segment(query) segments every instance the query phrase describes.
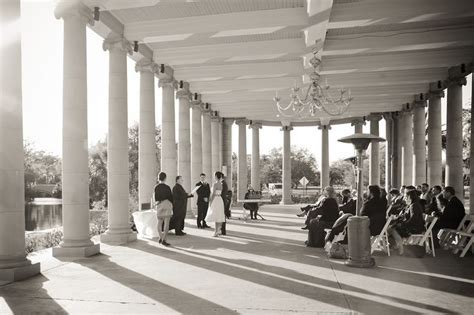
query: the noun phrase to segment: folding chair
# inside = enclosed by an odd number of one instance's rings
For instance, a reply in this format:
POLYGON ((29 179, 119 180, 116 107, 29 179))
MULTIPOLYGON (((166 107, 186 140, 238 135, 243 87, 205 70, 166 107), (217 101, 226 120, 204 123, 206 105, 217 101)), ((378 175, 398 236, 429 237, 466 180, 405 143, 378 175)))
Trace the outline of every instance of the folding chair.
POLYGON ((471 228, 473 224, 474 220, 474 215, 466 214, 461 221, 457 229, 441 229, 438 233, 439 243, 442 248, 447 249, 451 249, 459 244, 460 238, 457 232, 463 232, 470 233, 472 232, 471 228))
POLYGON ((388 226, 389 228, 391 222, 395 219, 395 215, 390 215, 385 224, 380 234, 371 238, 371 253, 372 253, 376 250, 382 250, 387 252, 388 256, 390 256, 390 248, 388 238, 388 226))
POLYGON ((460 258, 464 257, 467 252, 474 244, 474 222, 471 220, 467 227, 464 231, 457 231, 456 233, 457 243, 454 247, 453 252, 453 254, 457 254, 460 250, 461 252, 460 258))
POLYGON ((438 217, 425 215, 425 224, 426 230, 424 234, 413 234, 409 236, 406 240, 406 244, 413 244, 421 246, 425 246, 426 253, 429 254, 431 250, 431 252, 433 257, 435 257, 434 239, 433 238, 432 230, 434 226, 438 219, 438 217))

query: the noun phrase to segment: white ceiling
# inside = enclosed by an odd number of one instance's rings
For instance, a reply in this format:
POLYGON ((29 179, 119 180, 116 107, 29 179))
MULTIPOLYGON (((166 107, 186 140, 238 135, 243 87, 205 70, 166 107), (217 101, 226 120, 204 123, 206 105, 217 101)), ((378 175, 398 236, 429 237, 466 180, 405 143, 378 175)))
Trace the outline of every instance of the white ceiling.
MULTIPOLYGON (((308 57, 315 46, 321 48, 322 64, 320 68, 322 78, 335 87, 350 88, 355 101, 344 117, 364 116, 374 112, 398 111, 404 103, 413 102, 415 94, 428 92, 429 83, 447 79, 448 67, 471 62, 474 56, 474 0, 466 0, 265 0, 83 0, 90 7, 99 6, 103 12, 100 21, 112 29, 121 29, 128 40, 141 42, 141 52, 147 47, 156 63, 169 65, 174 71, 175 80, 189 81, 191 91, 202 95, 203 102, 208 102, 223 117, 245 117, 252 120, 280 121, 272 99, 277 89, 284 100, 288 99, 289 89, 295 82, 300 85, 307 84, 309 70, 308 57)), ((94 26, 100 34, 101 23, 94 26)))

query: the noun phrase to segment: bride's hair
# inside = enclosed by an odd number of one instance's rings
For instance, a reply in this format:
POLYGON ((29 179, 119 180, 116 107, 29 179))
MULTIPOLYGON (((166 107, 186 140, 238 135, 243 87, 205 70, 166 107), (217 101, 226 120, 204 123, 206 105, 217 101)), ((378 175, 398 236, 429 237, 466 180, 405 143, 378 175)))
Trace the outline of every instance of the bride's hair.
POLYGON ((223 173, 219 171, 216 171, 215 173, 215 177, 219 180, 221 180, 223 177, 223 173))

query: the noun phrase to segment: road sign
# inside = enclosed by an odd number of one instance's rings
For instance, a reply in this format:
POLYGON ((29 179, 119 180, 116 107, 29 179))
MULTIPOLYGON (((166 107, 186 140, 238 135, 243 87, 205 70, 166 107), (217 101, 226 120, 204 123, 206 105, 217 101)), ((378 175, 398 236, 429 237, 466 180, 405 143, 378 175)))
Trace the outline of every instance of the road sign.
POLYGON ((308 183, 309 182, 307 178, 303 176, 299 181, 299 182, 302 186, 306 188, 306 187, 308 183))

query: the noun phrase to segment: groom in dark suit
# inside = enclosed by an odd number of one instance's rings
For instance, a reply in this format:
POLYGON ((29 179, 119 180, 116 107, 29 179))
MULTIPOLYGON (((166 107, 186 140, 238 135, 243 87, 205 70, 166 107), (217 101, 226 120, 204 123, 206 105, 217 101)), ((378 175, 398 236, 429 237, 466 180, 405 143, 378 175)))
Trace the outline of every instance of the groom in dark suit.
POLYGON ((210 228, 205 221, 205 218, 207 214, 209 203, 210 192, 210 188, 209 184, 205 181, 206 177, 205 173, 200 173, 200 181, 195 185, 199 187, 196 192, 198 196, 197 203, 198 210, 197 223, 197 228, 210 228))

